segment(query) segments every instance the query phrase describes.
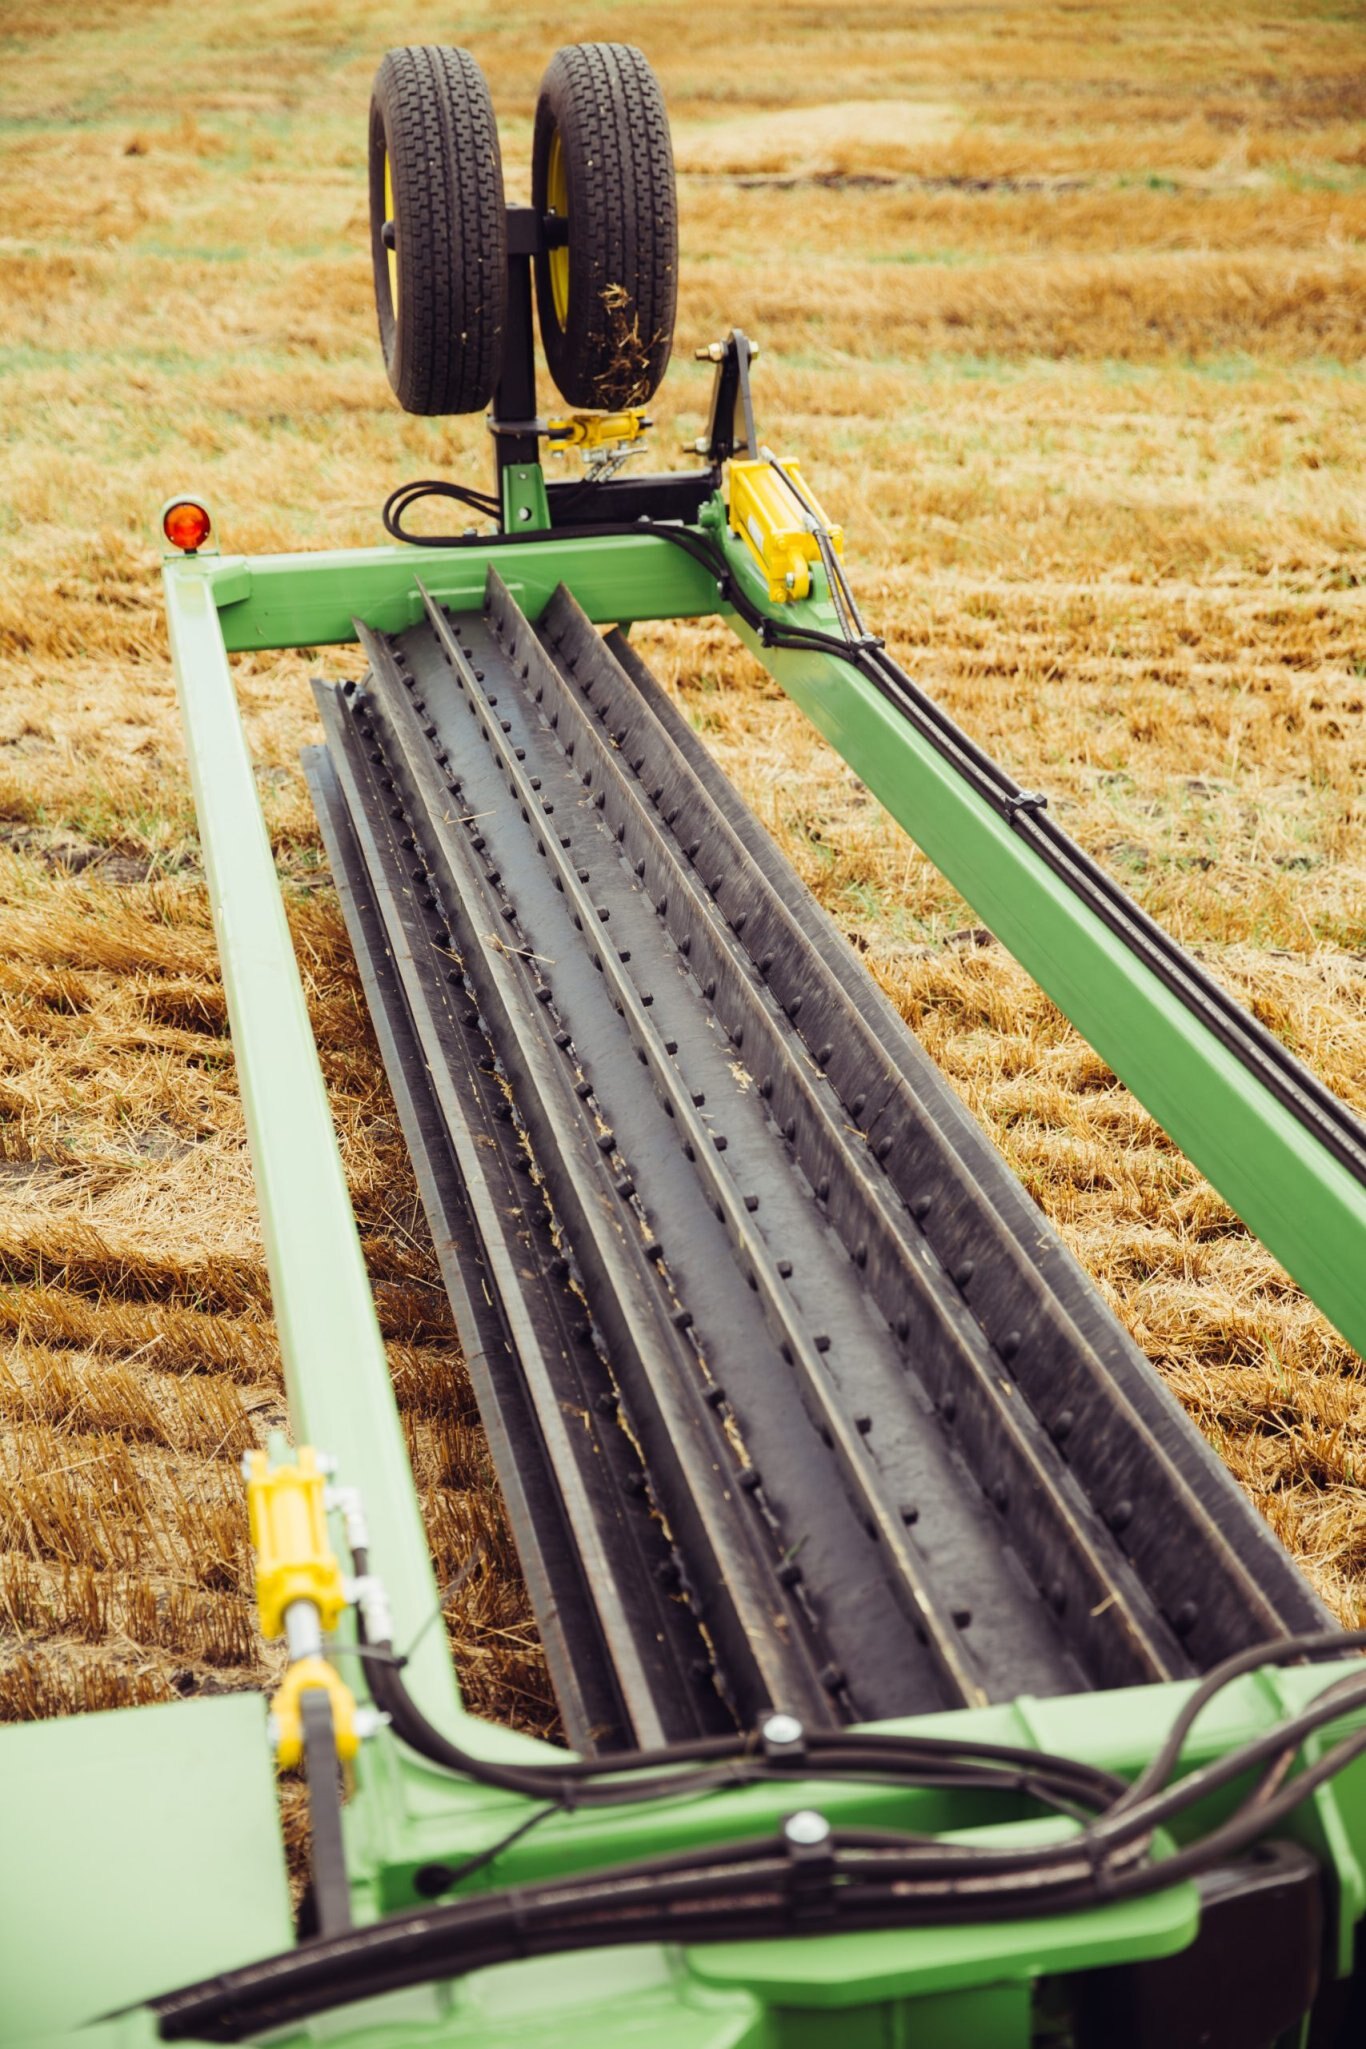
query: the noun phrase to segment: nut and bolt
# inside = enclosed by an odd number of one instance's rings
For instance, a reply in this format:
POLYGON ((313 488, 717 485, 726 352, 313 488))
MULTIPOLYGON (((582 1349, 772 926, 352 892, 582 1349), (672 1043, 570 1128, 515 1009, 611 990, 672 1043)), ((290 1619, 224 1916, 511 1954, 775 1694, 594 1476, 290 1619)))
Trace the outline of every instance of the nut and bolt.
MULTIPOLYGON (((723 341, 716 341, 695 349, 695 360, 720 363, 726 355, 729 344, 723 341)), ((759 358, 760 348, 756 342, 748 341, 749 361, 759 358)))
POLYGON ((785 1839, 798 1848, 814 1848, 827 1841, 831 1834, 830 1824, 824 1815, 815 1810, 806 1809, 795 1812, 786 1819, 783 1831, 785 1839))

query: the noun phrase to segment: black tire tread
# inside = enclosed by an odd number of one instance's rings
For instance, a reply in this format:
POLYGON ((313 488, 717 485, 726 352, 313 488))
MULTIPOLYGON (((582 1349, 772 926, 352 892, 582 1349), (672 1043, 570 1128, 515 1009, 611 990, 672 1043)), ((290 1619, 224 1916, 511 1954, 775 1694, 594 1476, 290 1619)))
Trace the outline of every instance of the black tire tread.
POLYGON ((572 405, 617 407, 645 403, 659 385, 669 362, 676 309, 678 249, 676 188, 670 133, 664 101, 654 72, 639 48, 619 43, 582 43, 561 48, 546 71, 538 101, 533 149, 533 203, 544 211, 550 138, 559 128, 570 180, 570 299, 563 329, 554 314, 547 258, 537 259, 537 290, 543 343, 551 375, 564 398, 572 405))
POLYGON ((501 367, 507 304, 507 236, 501 157, 491 101, 482 73, 467 50, 426 45, 392 48, 383 59, 375 80, 371 128, 372 232, 382 345, 391 384, 405 410, 423 416, 480 411, 491 397, 501 367), (387 147, 392 167, 400 278, 398 319, 387 318, 387 268, 379 233, 383 213, 382 150, 387 147))

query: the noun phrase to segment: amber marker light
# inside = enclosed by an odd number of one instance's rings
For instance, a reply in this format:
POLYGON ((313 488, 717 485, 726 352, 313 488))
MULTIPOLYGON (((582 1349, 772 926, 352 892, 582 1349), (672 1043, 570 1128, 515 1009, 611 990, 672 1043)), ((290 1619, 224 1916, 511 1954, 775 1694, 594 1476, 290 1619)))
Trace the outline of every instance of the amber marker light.
POLYGON ((211 522, 208 510, 193 500, 183 499, 175 501, 167 507, 162 520, 162 528, 167 541, 174 547, 186 553, 194 554, 208 538, 211 531, 211 522))

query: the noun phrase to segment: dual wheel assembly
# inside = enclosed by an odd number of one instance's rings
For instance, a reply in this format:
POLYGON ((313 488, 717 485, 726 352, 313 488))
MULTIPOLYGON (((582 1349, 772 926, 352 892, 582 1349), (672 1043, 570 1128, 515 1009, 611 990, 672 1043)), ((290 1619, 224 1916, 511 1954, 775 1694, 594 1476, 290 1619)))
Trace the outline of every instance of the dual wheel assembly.
MULTIPOLYGON (((534 266, 541 339, 552 380, 570 406, 611 409, 643 405, 656 391, 669 361, 676 309, 677 205, 669 127, 658 80, 638 49, 616 43, 585 43, 560 48, 544 74, 536 108, 532 160, 532 208, 542 224, 534 266)), ((371 106, 369 148, 371 238, 381 345, 390 382, 403 408, 417 415, 479 412, 489 404, 500 378, 508 330, 508 220, 497 128, 487 83, 469 52, 439 45, 389 50, 377 73, 371 106)))

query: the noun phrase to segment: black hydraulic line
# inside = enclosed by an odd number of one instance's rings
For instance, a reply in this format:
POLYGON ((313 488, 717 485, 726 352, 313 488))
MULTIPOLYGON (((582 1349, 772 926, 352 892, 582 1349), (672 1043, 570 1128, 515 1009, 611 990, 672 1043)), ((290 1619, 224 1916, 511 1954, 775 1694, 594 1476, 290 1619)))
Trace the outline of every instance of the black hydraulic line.
MULTIPOLYGON (((1328 1630, 1263 1644, 1225 1660, 1193 1690, 1149 1764, 1128 1787, 1110 1774, 1057 1757, 1018 1748, 854 1731, 811 1734, 795 1767, 774 1767, 753 1737, 738 1745, 724 1738, 608 1761, 578 1759, 551 1766, 503 1767, 478 1759, 441 1736, 410 1700, 396 1663, 369 1667, 372 1696, 389 1715, 397 1733, 430 1760, 484 1783, 572 1806, 606 1798, 611 1805, 699 1789, 699 1778, 683 1769, 698 1760, 734 1759, 741 1770, 709 1781, 718 1786, 784 1776, 883 1778, 895 1783, 956 1783, 994 1791, 1021 1790, 1027 1782, 1044 1799, 1059 1791, 1102 1813, 1090 1830, 1091 1841, 1112 1849, 1145 1838, 1180 1812, 1262 1764, 1277 1776, 1308 1735, 1366 1704, 1366 1666, 1355 1667, 1293 1716, 1167 1786, 1189 1732, 1209 1703, 1233 1681, 1249 1672, 1366 1649, 1366 1631, 1328 1630)), ((1069 1847, 1001 1851, 990 1869, 1029 1868, 1070 1855, 1069 1847)), ((1303 1792, 1258 1803, 1274 1819, 1290 1811, 1304 1796, 1303 1792)), ((1363 1743, 1356 1734, 1343 1739, 1344 1762, 1358 1755, 1363 1743)), ((1227 1838, 1222 1855, 1241 1845, 1248 1837, 1227 1838)), ((965 1855, 960 1846, 934 1846, 952 1856, 965 1855)))
POLYGON ((433 1863, 419 1868, 414 1874, 413 1889, 421 1898, 435 1898, 457 1889, 480 1871, 494 1863, 510 1849, 553 1816, 566 1811, 564 1802, 557 1800, 535 1807, 501 1837, 481 1850, 451 1865, 433 1863))
MULTIPOLYGON (((516 1958, 641 1941, 697 1941, 722 1933, 746 1937, 993 1921, 1064 1912, 1142 1896, 1215 1870, 1272 1830, 1316 1790, 1366 1751, 1366 1726, 1348 1735, 1290 1780, 1281 1761, 1311 1734, 1366 1704, 1365 1673, 1333 1686, 1300 1714, 1218 1760, 1218 1784, 1240 1778, 1270 1758, 1269 1767, 1230 1817, 1196 1840, 1161 1858, 1148 1853, 1154 1826, 1207 1796, 1212 1783, 1207 1770, 1194 1772, 1160 1798, 1119 1812, 1119 1799, 1066 1841, 1021 1851, 860 1829, 832 1830, 813 1856, 788 1834, 648 1859, 600 1874, 523 1887, 426 1911, 398 1915, 354 1935, 275 1957, 152 2001, 164 2039, 232 2040, 363 1996, 516 1958)), ((1265 1646, 1266 1662, 1285 1661, 1292 1645, 1265 1646)), ((1298 1645, 1299 1654, 1317 1655, 1327 1646, 1317 1636, 1298 1645)), ((1366 1643, 1364 1631, 1341 1642, 1366 1643)), ((1202 1704, 1220 1688, 1201 1689, 1202 1704)))
MULTIPOLYGON (((706 1868, 664 1870, 640 1865, 593 1882, 531 1889, 392 1919, 329 1946, 326 1957, 296 1951, 157 2000, 162 2039, 234 2040, 363 1997, 520 1958, 628 1943, 790 1935, 989 1922, 1076 1910, 1155 1892, 1223 1865, 1232 1845, 1257 1839, 1280 1814, 1268 1808, 1163 1861, 1126 1860, 1127 1867, 1098 1874, 1082 1849, 1049 1878, 1021 1880, 957 1868, 927 1877, 893 1845, 881 1849, 866 1833, 832 1833, 825 1865, 799 1889, 781 1842, 739 1845, 706 1868)), ((1325 1776, 1318 1768, 1295 1781, 1278 1809, 1290 1812, 1325 1776)), ((1354 1741, 1353 1755, 1366 1748, 1365 1732, 1354 1741)))
MULTIPOLYGON (((1107 1770, 1051 1753, 975 1740, 904 1735, 882 1730, 803 1731, 788 1755, 772 1750, 762 1729, 741 1735, 704 1738, 616 1757, 568 1757, 546 1765, 505 1765, 468 1751, 437 1730, 413 1700, 402 1677, 403 1662, 390 1643, 369 1644, 362 1615, 358 1617, 367 1681, 374 1704, 386 1714, 396 1734, 428 1761, 478 1783, 564 1807, 630 1804, 655 1797, 688 1795, 770 1780, 834 1776, 901 1785, 931 1785, 1004 1793, 1025 1793, 1064 1812, 1079 1806, 1091 1812, 1112 1807, 1125 1791, 1125 1782, 1107 1770)), ((371 1569, 369 1551, 357 1547, 352 1560, 356 1575, 363 1578, 371 1569)))
MULTIPOLYGON (((1346 1631, 1337 1628, 1295 1635, 1277 1646, 1253 1646, 1224 1660, 1203 1678, 1187 1699, 1157 1752, 1115 1805, 1117 1810, 1131 1808, 1161 1789, 1175 1767, 1188 1735, 1212 1699, 1236 1678, 1263 1667, 1288 1665, 1301 1659, 1312 1660, 1340 1656, 1353 1649, 1366 1650, 1366 1629, 1346 1631)), ((1347 1680, 1366 1676, 1366 1671, 1347 1674, 1347 1680)))
MULTIPOLYGON (((717 486, 715 472, 609 473, 605 468, 578 479, 550 479, 545 487, 553 531, 576 531, 607 522, 637 529, 639 521, 692 523, 717 486)), ((382 524, 393 539, 411 545, 449 545, 449 537, 432 537, 410 530, 405 523, 408 511, 426 497, 448 498, 484 521, 500 519, 501 509, 490 493, 437 480, 415 480, 394 490, 382 506, 382 524)))
POLYGON ((343 1933, 352 1926, 351 1901, 342 1831, 340 1769, 330 1697, 320 1688, 303 1691, 300 1704, 310 1828, 311 1904, 317 1939, 330 1939, 343 1933))
POLYGON ((403 524, 403 516, 413 505, 426 498, 438 498, 453 501, 481 519, 497 519, 502 509, 492 495, 472 488, 440 480, 414 480, 393 491, 383 504, 381 515, 383 527, 395 540, 421 546, 423 537, 407 530, 403 524))

